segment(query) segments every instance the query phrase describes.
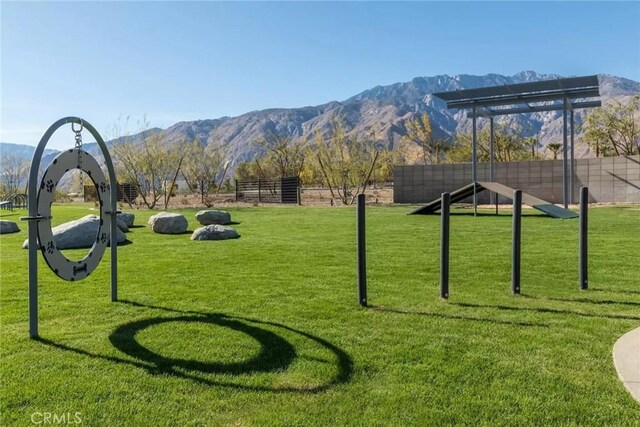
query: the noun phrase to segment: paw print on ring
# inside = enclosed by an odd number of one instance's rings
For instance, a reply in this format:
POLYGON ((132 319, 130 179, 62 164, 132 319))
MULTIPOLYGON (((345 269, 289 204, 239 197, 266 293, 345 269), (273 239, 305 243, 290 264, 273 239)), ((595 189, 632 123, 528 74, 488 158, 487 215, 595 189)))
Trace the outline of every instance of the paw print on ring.
POLYGON ((49 241, 46 246, 46 252, 49 254, 53 254, 55 247, 53 241, 49 241))
POLYGON ((52 180, 50 178, 45 184, 45 189, 48 193, 52 193, 54 186, 55 186, 52 180))
POLYGON ((108 237, 107 233, 102 232, 100 236, 100 242, 104 244, 107 243, 108 237))
POLYGON ((109 185, 105 184, 107 183, 102 182, 99 186, 100 190, 103 194, 105 192, 109 189, 109 185))

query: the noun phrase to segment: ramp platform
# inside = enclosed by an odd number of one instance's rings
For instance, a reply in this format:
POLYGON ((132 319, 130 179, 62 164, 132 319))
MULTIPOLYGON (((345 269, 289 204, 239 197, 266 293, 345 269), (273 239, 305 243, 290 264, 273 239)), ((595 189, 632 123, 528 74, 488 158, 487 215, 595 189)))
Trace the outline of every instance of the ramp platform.
MULTIPOLYGON (((522 202, 527 205, 555 218, 571 218, 578 217, 578 214, 545 201, 523 192, 522 195, 522 202)), ((498 182, 475 182, 476 192, 477 193, 487 190, 508 198, 512 200, 514 189, 498 182)), ((452 204, 472 196, 474 192, 474 184, 472 183, 450 192, 450 200, 452 204)), ((441 198, 439 198, 409 213, 410 214, 433 214, 441 208, 441 198)))

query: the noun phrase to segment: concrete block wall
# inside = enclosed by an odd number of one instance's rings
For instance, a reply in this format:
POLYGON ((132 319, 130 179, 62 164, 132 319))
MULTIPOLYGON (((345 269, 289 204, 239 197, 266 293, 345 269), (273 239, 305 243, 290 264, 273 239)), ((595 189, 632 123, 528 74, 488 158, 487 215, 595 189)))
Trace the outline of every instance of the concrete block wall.
MULTIPOLYGON (((640 203, 640 155, 635 156, 576 159, 574 165, 574 179, 575 185, 573 201, 577 203, 581 186, 589 186, 590 202, 640 203)), ((470 163, 460 164, 396 166, 394 172, 394 203, 425 203, 439 197, 445 191, 450 192, 472 182, 472 168, 470 163)), ((563 160, 543 160, 534 161, 495 163, 495 181, 531 194, 549 202, 559 204, 563 203, 563 160)), ((489 163, 478 163, 477 175, 479 181, 489 181, 489 163)), ((479 203, 490 203, 489 192, 484 192, 479 195, 479 203)), ((499 202, 508 202, 508 199, 499 198, 499 202)))

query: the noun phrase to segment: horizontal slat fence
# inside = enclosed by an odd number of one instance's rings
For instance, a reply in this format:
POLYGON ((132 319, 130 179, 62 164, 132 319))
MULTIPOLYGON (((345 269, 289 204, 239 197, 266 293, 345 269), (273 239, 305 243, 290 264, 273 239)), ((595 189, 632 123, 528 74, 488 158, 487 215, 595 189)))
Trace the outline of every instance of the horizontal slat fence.
POLYGON ((236 201, 252 202, 257 203, 274 203, 293 204, 300 203, 300 181, 298 177, 288 177, 286 178, 267 180, 262 179, 247 181, 236 181, 236 201))

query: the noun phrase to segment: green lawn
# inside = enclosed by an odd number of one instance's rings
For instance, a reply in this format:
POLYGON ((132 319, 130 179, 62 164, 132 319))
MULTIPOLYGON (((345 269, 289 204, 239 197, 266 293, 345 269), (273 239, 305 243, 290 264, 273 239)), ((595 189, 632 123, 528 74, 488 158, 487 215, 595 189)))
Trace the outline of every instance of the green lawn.
MULTIPOLYGON (((578 291, 577 250, 578 221, 551 219, 527 210, 523 219, 522 296, 510 295, 511 218, 508 212, 474 218, 467 210, 454 210, 452 218, 450 300, 438 299, 439 261, 439 216, 407 216, 408 207, 371 207, 367 209, 369 295, 370 309, 359 308, 356 299, 355 208, 262 207, 229 209, 242 238, 228 241, 192 242, 187 235, 156 235, 144 226, 152 211, 135 212, 137 226, 127 236, 132 243, 119 247, 119 303, 109 301, 109 250, 99 268, 86 280, 75 283, 60 281, 40 258, 40 341, 27 338, 27 251, 19 248, 27 233, 25 222, 20 233, 0 236, 1 286, 1 426, 30 425, 32 413, 78 413, 84 425, 104 426, 253 425, 549 425, 640 426, 640 405, 626 392, 613 367, 611 349, 618 336, 640 325, 640 280, 638 270, 638 242, 640 238, 640 210, 638 206, 590 209, 590 290, 578 291)), ((88 214, 88 206, 53 206, 56 224, 88 214)), ((17 220, 25 211, 0 211, 0 218, 17 220)), ((197 227, 193 211, 184 211, 192 230, 197 227)), ((85 251, 77 250, 66 256, 80 258, 85 251)))

